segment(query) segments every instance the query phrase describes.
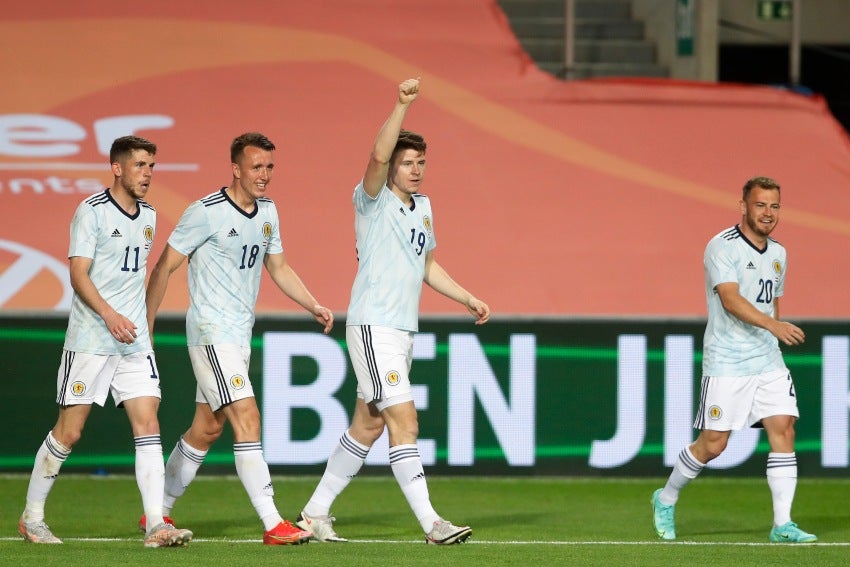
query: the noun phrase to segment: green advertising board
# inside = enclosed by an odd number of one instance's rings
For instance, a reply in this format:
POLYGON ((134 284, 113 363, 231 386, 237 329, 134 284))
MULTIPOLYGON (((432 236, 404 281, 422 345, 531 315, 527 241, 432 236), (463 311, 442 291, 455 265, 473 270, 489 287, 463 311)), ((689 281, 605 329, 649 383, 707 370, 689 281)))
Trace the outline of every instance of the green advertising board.
MULTIPOLYGON (((664 475, 695 432, 691 426, 699 395, 703 320, 570 319, 495 320, 479 328, 466 319, 425 319, 415 340, 412 376, 420 421, 420 450, 425 466, 453 474, 557 475, 664 475)), ((255 324, 250 375, 263 415, 263 446, 273 473, 319 473, 348 422, 357 388, 346 354, 342 322, 326 337, 311 320, 261 317, 255 324)), ((785 349, 785 360, 793 375, 801 416, 797 429, 797 452, 801 475, 845 475, 848 467, 848 414, 850 410, 850 322, 802 321, 808 339, 803 346, 785 349)), ((55 386, 66 320, 62 318, 5 317, 0 318, 0 351, 7 373, 7 406, 2 419, 6 433, 0 441, 0 471, 29 470, 36 450, 56 418, 55 386)), ((155 346, 163 393, 160 417, 164 448, 168 453, 193 417, 195 388, 180 318, 158 320, 155 346)), ((108 400, 107 407, 94 409, 83 437, 64 466, 72 471, 132 470, 133 441, 125 415, 108 400)), ((763 432, 753 429, 734 433, 728 449, 711 467, 745 475, 763 475, 767 449, 763 432)), ((233 472, 232 439, 228 430, 210 452, 203 470, 233 472)), ((366 464, 381 465, 387 462, 386 440, 380 439, 366 464)), ((387 469, 367 466, 366 471, 387 469)))

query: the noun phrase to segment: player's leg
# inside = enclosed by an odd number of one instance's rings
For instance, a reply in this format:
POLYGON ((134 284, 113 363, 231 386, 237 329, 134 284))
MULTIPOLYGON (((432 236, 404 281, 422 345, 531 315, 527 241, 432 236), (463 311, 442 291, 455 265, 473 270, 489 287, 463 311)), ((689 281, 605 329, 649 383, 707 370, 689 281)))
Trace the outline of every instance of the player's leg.
POLYGON ((797 468, 796 455, 794 451, 794 424, 795 418, 791 416, 772 416, 762 420, 767 436, 770 447, 770 452, 767 459, 766 476, 772 496, 774 519, 773 526, 780 526, 791 521, 791 510, 797 482, 797 468))
POLYGON ((791 511, 797 484, 797 462, 794 448, 795 438, 795 423, 799 415, 792 379, 786 369, 779 372, 766 374, 760 377, 760 387, 758 391, 752 417, 753 421, 761 421, 766 433, 770 447, 766 468, 766 475, 772 498, 774 518, 770 537, 771 541, 783 543, 804 543, 817 541, 817 537, 798 528, 791 518, 791 511))
MULTIPOLYGON (((457 526, 442 518, 435 510, 432 505, 424 470, 416 442, 418 435, 418 418, 414 404, 412 400, 383 407, 381 411, 389 431, 389 455, 391 468, 398 484, 425 534, 427 543, 442 545, 461 543, 467 540, 472 534, 472 529, 468 526, 457 526)), ((388 401, 396 399, 391 397, 388 401)))
POLYGON ((191 426, 180 438, 168 458, 165 468, 165 495, 163 501, 163 512, 167 517, 170 513, 177 499, 182 496, 195 477, 211 446, 222 435, 225 419, 224 413, 214 414, 206 402, 197 402, 191 426))
POLYGON ((135 473, 147 523, 144 543, 146 547, 163 547, 184 545, 190 541, 193 534, 190 530, 176 528, 171 524, 164 521, 162 504, 164 491, 164 464, 158 417, 161 393, 159 386, 159 378, 153 351, 122 356, 111 385, 112 396, 116 404, 124 407, 132 430, 135 448, 135 473))
POLYGON ((269 470, 263 456, 260 438, 261 424, 259 411, 248 375, 250 348, 232 344, 190 347, 189 352, 199 389, 213 414, 223 414, 233 429, 234 443, 234 456, 237 473, 264 526, 264 543, 270 545, 299 544, 308 541, 312 536, 308 533, 283 520, 274 503, 274 492, 269 470))
POLYGON ((350 427, 341 437, 329 459, 323 476, 312 497, 305 507, 305 511, 312 516, 327 515, 333 502, 336 498, 359 472, 373 443, 379 438, 384 429, 384 420, 373 405, 367 405, 363 400, 358 398, 350 427))
POLYGON ((237 473, 266 530, 270 530, 283 520, 273 501, 274 494, 269 471, 262 454, 260 439, 260 416, 255 397, 239 399, 225 406, 220 410, 231 424, 234 437, 233 449, 237 473))
POLYGON ((145 547, 168 547, 185 545, 192 539, 193 533, 189 530, 175 527, 171 522, 165 522, 162 503, 164 491, 164 471, 163 454, 156 414, 159 406, 159 397, 143 396, 123 401, 133 430, 135 449, 135 469, 137 484, 141 495, 146 525, 144 543, 145 547))
POLYGON ((382 408, 382 414, 386 422, 389 436, 389 453, 390 465, 397 482, 413 512, 426 534, 431 531, 435 522, 441 519, 432 506, 423 467, 416 442, 418 434, 418 419, 415 407, 412 400, 382 408))
POLYGON ((762 419, 767 434, 771 449, 768 456, 766 474, 772 498, 774 518, 770 536, 771 541, 779 543, 808 543, 817 541, 817 537, 800 529, 791 518, 791 510, 797 486, 797 463, 794 448, 794 428, 795 416, 781 415, 762 419))
POLYGON ((651 498, 654 528, 657 535, 663 539, 672 540, 676 538, 675 521, 675 507, 682 489, 699 475, 706 464, 721 454, 725 449, 732 431, 746 426, 756 388, 756 382, 746 377, 706 377, 702 378, 700 404, 694 422, 694 428, 701 430, 694 443, 682 449, 664 487, 655 491, 651 498))
POLYGON ((155 526, 163 522, 162 497, 164 490, 164 469, 163 454, 157 418, 157 414, 160 398, 148 396, 126 399, 123 403, 132 428, 135 448, 135 473, 142 500, 145 515, 150 526, 155 526))
POLYGON ((333 519, 330 514, 330 508, 335 500, 359 472, 373 443, 379 438, 384 429, 384 421, 379 412, 372 404, 367 405, 363 399, 358 398, 350 427, 342 436, 329 458, 323 475, 313 494, 296 520, 296 524, 301 528, 311 532, 318 541, 329 542, 342 542, 347 540, 338 536, 333 528, 333 519))
POLYGON ((36 453, 34 465, 27 491, 25 508, 20 518, 18 528, 20 534, 25 540, 35 543, 63 543, 54 536, 45 522, 45 509, 46 501, 63 464, 69 455, 74 444, 78 441, 87 418, 91 410, 90 404, 63 407, 59 409, 59 417, 53 429, 49 432, 36 453))
POLYGON ((93 403, 103 406, 107 395, 111 378, 119 358, 101 355, 93 355, 64 350, 57 375, 57 393, 56 402, 60 407, 57 422, 38 449, 27 492, 25 509, 19 521, 19 533, 28 541, 36 543, 62 543, 52 533, 44 521, 46 501, 63 464, 80 438, 93 403))
POLYGON ((263 543, 269 545, 295 545, 308 542, 312 536, 309 532, 299 529, 288 521, 284 521, 274 502, 274 490, 268 466, 264 459, 260 439, 260 414, 254 396, 234 401, 220 409, 232 426, 234 437, 234 456, 237 474, 264 526, 263 543))
POLYGON ((389 452, 390 465, 397 482, 425 534, 427 543, 443 545, 462 543, 472 535, 472 529, 468 526, 457 526, 442 518, 435 510, 431 502, 426 477, 416 442, 418 431, 418 422, 413 401, 403 403, 387 407, 382 410, 389 432, 390 443, 389 452))
MULTIPOLYGON (((206 402, 197 402, 193 421, 190 427, 180 438, 171 452, 165 465, 165 487, 162 505, 163 520, 174 525, 174 521, 170 516, 177 499, 181 497, 194 479, 207 454, 208 450, 221 435, 225 419, 224 414, 214 414, 206 402)), ((146 532, 147 518, 143 513, 139 521, 139 527, 141 531, 146 532)))
POLYGON ((657 535, 663 539, 670 540, 675 539, 676 535, 675 526, 675 507, 681 491, 701 473, 707 463, 720 455, 727 445, 731 432, 725 431, 702 430, 694 443, 682 449, 664 487, 655 491, 652 498, 654 526, 657 535))

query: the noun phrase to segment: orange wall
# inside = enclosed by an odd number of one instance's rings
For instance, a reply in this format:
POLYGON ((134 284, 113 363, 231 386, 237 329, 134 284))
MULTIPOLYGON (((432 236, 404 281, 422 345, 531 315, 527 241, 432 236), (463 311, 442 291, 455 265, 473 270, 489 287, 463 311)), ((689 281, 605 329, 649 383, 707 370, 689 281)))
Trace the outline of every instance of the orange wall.
MULTIPOLYGON (((789 250, 789 272, 782 312, 793 317, 849 317, 847 252, 850 248, 850 145, 822 101, 764 87, 653 81, 559 81, 536 70, 519 47, 494 1, 455 0, 402 5, 389 0, 354 2, 168 2, 152 0, 140 6, 93 0, 82 6, 40 2, 6 8, 0 24, 0 53, 15 54, 0 61, 0 309, 52 309, 65 304, 68 224, 76 206, 92 189, 112 182, 101 147, 124 133, 110 118, 131 116, 129 124, 148 124, 135 132, 159 144, 158 167, 148 199, 159 211, 155 258, 187 203, 230 182, 228 147, 234 135, 259 129, 277 143, 277 171, 270 192, 280 208, 286 256, 320 301, 344 313, 355 268, 351 191, 362 174, 375 134, 394 103, 397 83, 410 76, 422 77, 422 93, 408 115, 407 127, 422 132, 428 141, 428 174, 424 189, 434 203, 438 261, 460 282, 489 303, 496 314, 615 315, 704 315, 701 256, 708 238, 739 220, 736 204, 743 181, 754 175, 774 176, 783 186, 783 218, 775 235, 789 250)), ((266 280, 259 301, 260 312, 293 312, 299 309, 266 280)), ((187 304, 184 268, 173 279, 163 309, 182 312, 187 304)), ((421 303, 424 313, 460 313, 458 306, 428 290, 421 303)))

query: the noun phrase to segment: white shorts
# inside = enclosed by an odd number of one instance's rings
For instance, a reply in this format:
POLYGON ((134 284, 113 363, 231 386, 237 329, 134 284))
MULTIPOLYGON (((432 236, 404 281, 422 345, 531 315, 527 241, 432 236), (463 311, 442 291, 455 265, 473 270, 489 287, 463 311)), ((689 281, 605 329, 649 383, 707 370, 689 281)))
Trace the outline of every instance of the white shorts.
POLYGON ((197 383, 196 402, 209 404, 213 412, 218 411, 222 407, 240 399, 254 397, 253 391, 248 372, 251 348, 232 344, 216 345, 192 346, 188 347, 191 362, 197 383))
POLYGON ((368 325, 346 326, 346 338, 348 351, 357 380, 357 396, 368 404, 374 402, 377 409, 382 410, 389 406, 413 400, 409 375, 412 359, 413 333, 386 327, 368 325))
POLYGON ((147 396, 161 399, 160 380, 153 351, 142 352, 125 355, 106 355, 77 352, 64 350, 57 377, 57 395, 56 404, 63 406, 96 404, 103 407, 107 396, 110 392, 117 408, 126 400, 147 396))
POLYGON ((786 368, 762 374, 736 377, 703 377, 699 407, 694 424, 694 428, 721 431, 741 430, 745 427, 760 427, 762 419, 778 415, 799 416, 794 386, 790 373, 786 368))

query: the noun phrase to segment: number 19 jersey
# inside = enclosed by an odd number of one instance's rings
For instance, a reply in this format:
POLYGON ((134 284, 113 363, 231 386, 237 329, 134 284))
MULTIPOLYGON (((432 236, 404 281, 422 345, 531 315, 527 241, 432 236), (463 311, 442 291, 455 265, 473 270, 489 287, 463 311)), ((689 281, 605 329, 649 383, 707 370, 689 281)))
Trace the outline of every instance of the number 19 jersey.
POLYGON ((414 332, 418 331, 418 313, 427 254, 436 247, 431 206, 428 197, 418 194, 412 195, 412 207, 408 208, 385 184, 374 200, 366 193, 361 182, 355 189, 353 197, 358 265, 347 314, 346 325, 374 325, 414 332))

